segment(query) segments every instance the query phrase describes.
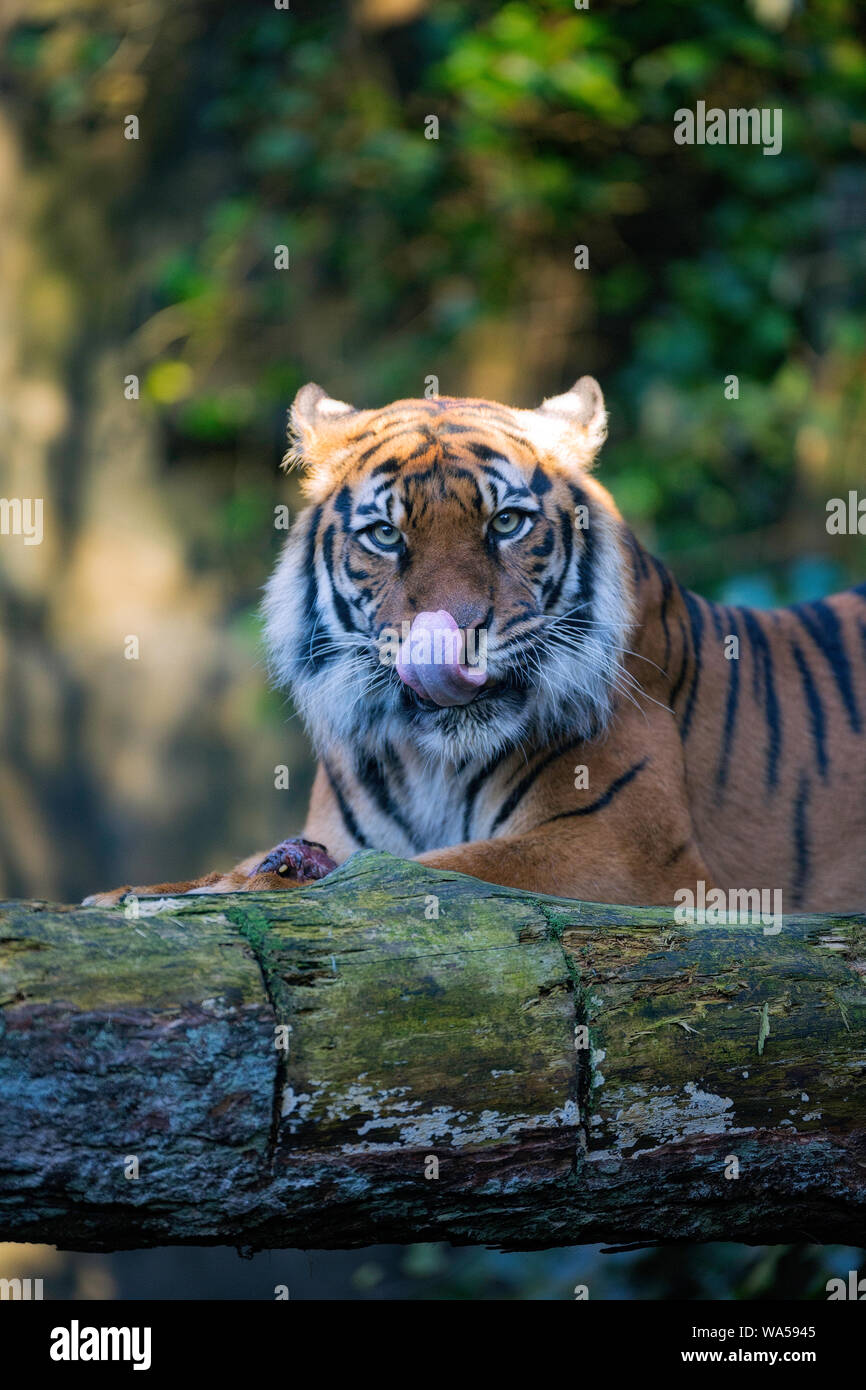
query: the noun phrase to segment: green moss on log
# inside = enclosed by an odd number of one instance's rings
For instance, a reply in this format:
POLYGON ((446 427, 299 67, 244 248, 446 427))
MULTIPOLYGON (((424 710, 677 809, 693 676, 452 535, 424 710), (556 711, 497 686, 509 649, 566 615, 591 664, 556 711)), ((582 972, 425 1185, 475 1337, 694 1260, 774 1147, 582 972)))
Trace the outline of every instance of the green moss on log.
POLYGON ((6 1122, 0 1129, 0 1236, 95 1248, 187 1241, 323 1247, 433 1238, 533 1247, 582 1240, 856 1238, 866 1235, 865 919, 790 917, 776 936, 753 927, 682 927, 666 909, 619 908, 516 892, 374 853, 358 854, 322 883, 279 893, 141 900, 138 913, 11 903, 0 907, 0 1080, 6 1122), (140 1159, 137 1179, 123 1175, 130 1154, 140 1159))

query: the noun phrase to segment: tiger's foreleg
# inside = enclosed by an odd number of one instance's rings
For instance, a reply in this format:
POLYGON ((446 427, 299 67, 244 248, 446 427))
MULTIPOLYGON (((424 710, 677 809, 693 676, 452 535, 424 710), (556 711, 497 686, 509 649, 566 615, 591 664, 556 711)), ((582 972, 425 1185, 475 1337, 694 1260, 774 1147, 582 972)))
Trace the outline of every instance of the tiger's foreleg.
POLYGON ((638 905, 674 905, 676 892, 702 881, 708 891, 716 885, 697 847, 687 841, 671 844, 667 852, 646 858, 634 844, 586 833, 584 826, 579 830, 551 827, 513 836, 484 840, 427 852, 417 856, 418 862, 439 869, 456 871, 501 886, 593 902, 638 905))
POLYGON ((179 896, 188 893, 221 893, 243 891, 265 891, 280 890, 319 880, 337 866, 322 844, 299 837, 283 841, 266 855, 259 853, 248 857, 227 873, 213 872, 196 879, 136 887, 127 885, 108 892, 94 894, 84 900, 86 906, 114 906, 127 895, 179 896))

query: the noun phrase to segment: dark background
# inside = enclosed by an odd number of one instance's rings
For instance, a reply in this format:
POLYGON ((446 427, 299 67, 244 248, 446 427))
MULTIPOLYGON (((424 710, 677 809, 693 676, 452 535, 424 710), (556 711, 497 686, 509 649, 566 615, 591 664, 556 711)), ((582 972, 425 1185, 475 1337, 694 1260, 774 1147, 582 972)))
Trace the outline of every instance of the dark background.
MULTIPOLYGON (((612 417, 600 474, 643 539, 708 596, 764 604, 815 596, 866 576, 864 540, 826 533, 826 500, 863 485, 866 429, 866 14, 854 0, 595 0, 581 13, 567 0, 470 4, 457 0, 291 0, 291 8, 216 0, 7 0, 0 22, 0 492, 45 500, 44 544, 0 536, 0 893, 69 899, 114 883, 178 877, 226 865, 300 827, 312 767, 301 729, 264 679, 256 615, 257 597, 280 544, 273 507, 298 501, 295 484, 278 473, 289 400, 309 378, 362 407, 422 393, 431 374, 442 391, 534 405, 588 371, 602 380, 612 417), (696 104, 783 109, 783 152, 768 158, 757 147, 674 145, 673 112, 696 104), (275 765, 290 766, 291 789, 274 790, 275 765), (573 268, 577 244, 589 246, 589 270, 573 268), (274 269, 275 246, 289 247, 290 269, 274 269), (739 400, 724 398, 728 374, 739 376, 739 400), (123 138, 128 115, 139 117, 139 139, 123 138), (129 374, 140 379, 139 400, 123 396, 129 374), (439 140, 424 138, 429 115, 439 117, 439 140), (128 636, 138 637, 139 659, 124 657, 128 636)), ((591 1249, 522 1256, 424 1246, 332 1256, 270 1253, 245 1263, 225 1250, 83 1258, 6 1246, 1 1272, 45 1274, 49 1294, 266 1297, 286 1281, 296 1297, 568 1297, 580 1281, 597 1297, 822 1296, 827 1278, 858 1265, 862 1252, 803 1248, 715 1246, 601 1257, 591 1249)))

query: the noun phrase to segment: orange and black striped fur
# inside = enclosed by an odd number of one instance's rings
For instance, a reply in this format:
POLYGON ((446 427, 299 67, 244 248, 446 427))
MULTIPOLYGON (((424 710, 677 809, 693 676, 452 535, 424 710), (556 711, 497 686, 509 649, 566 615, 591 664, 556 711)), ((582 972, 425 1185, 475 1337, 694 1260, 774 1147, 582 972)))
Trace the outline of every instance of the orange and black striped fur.
MULTIPOLYGON (((668 904, 688 886, 782 890, 785 911, 862 909, 866 903, 866 585, 819 601, 767 612, 717 605, 681 589, 664 565, 643 550, 590 470, 607 428, 603 399, 595 381, 585 378, 534 411, 463 399, 404 400, 380 410, 357 411, 308 385, 294 403, 292 423, 308 506, 298 517, 267 591, 265 611, 274 676, 291 689, 320 759, 304 836, 327 847, 324 866, 297 871, 312 877, 363 847, 374 847, 499 884, 596 901, 668 904), (484 628, 488 638, 487 681, 468 702, 443 707, 420 696, 381 658, 380 633, 442 609, 464 630, 484 628)), ((287 887, 297 878, 277 854, 252 856, 231 872, 142 892, 287 887)))

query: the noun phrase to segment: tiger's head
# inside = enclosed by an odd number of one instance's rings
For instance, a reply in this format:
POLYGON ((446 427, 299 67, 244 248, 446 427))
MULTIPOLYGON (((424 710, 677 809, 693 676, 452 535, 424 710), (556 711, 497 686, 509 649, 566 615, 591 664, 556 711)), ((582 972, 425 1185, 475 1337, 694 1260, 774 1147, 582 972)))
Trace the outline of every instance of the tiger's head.
POLYGON ((567 737, 588 737, 603 729, 622 675, 621 658, 631 620, 631 590, 623 555, 622 525, 613 501, 588 472, 607 432, 602 392, 593 378, 583 377, 565 394, 545 400, 538 410, 513 409, 483 400, 448 398, 405 400, 377 410, 357 410, 310 384, 299 392, 291 412, 292 447, 285 462, 304 467, 302 488, 309 503, 295 521, 265 595, 266 634, 276 683, 288 686, 320 752, 337 739, 373 750, 410 742, 447 762, 462 763, 567 737))

